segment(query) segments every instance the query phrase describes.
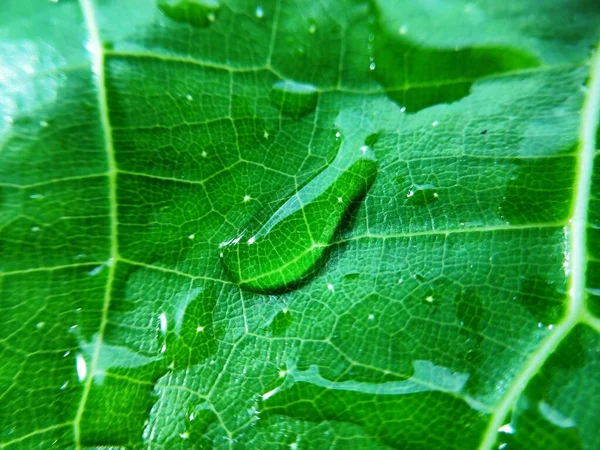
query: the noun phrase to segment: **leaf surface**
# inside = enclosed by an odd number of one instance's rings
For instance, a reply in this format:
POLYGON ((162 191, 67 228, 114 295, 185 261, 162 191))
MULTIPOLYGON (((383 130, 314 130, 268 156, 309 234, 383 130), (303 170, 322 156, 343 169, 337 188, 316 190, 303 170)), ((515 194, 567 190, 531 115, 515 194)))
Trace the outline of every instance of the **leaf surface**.
MULTIPOLYGON (((599 5, 593 0, 343 1, 141 0, 4 0, 0 8, 0 429, 0 447, 13 448, 347 448, 384 449, 599 448, 600 408, 600 221, 597 129, 600 106, 599 5), (307 230, 325 230, 330 242, 312 269, 282 291, 264 294, 241 289, 221 261, 224 246, 254 220, 264 220, 333 164, 339 152, 370 146, 378 161, 377 175, 365 196, 354 198, 338 227, 325 206, 286 224, 289 242, 301 242, 307 230)), ((289 260, 285 240, 272 251, 289 260)))

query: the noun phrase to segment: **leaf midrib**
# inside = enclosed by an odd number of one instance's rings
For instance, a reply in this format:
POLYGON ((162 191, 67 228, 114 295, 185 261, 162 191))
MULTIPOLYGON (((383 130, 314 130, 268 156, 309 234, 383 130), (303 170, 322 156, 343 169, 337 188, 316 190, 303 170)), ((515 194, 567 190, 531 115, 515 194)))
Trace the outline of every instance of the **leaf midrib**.
POLYGON ((569 302, 566 316, 547 337, 536 351, 532 353, 493 413, 480 446, 480 450, 489 450, 495 445, 500 427, 524 390, 575 325, 584 322, 599 332, 600 321, 591 316, 585 305, 587 255, 586 246, 586 234, 588 211, 593 171, 593 161, 596 151, 596 144, 595 140, 600 110, 600 42, 592 58, 587 93, 582 109, 576 174, 574 188, 575 195, 568 227, 569 235, 568 250, 570 257, 569 302))
POLYGON ((80 0, 80 5, 84 20, 89 36, 88 46, 92 59, 92 72, 95 76, 98 100, 100 120, 104 135, 104 142, 107 161, 107 172, 109 191, 110 239, 110 247, 107 279, 103 302, 99 329, 91 361, 88 362, 89 370, 84 384, 80 401, 73 423, 73 430, 76 449, 81 449, 81 422, 87 401, 97 369, 106 326, 108 321, 108 314, 110 306, 112 288, 118 256, 117 222, 116 163, 109 117, 105 79, 104 60, 105 56, 100 38, 92 0, 80 0))

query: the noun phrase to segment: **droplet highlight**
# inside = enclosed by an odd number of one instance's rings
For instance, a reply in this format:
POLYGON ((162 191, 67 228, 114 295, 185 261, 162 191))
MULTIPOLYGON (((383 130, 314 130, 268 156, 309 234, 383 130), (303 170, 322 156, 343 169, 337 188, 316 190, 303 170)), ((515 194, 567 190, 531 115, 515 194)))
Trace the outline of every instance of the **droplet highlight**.
POLYGON ((334 161, 281 205, 265 221, 254 217, 235 238, 221 244, 223 256, 222 260, 233 281, 245 289, 262 293, 274 292, 290 288, 304 278, 311 271, 330 243, 344 215, 352 203, 364 196, 375 178, 377 171, 377 162, 375 154, 371 147, 365 146, 350 148, 342 145, 334 161))

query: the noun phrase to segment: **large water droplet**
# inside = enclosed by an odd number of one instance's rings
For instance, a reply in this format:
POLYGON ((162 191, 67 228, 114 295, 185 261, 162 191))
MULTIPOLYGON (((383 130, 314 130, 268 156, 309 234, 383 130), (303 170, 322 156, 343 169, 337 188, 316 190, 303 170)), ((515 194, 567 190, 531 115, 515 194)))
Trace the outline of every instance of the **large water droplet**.
POLYGON ((215 21, 220 8, 219 0, 166 0, 159 3, 159 9, 168 17, 176 22, 187 23, 195 27, 206 27, 215 21))
POLYGON ((236 238, 223 244, 223 261, 233 280, 244 288, 259 292, 268 292, 277 291, 292 286, 306 276, 325 251, 344 215, 352 203, 364 195, 374 180, 377 170, 377 161, 373 150, 367 146, 349 148, 343 145, 332 163, 287 200, 266 220, 252 219, 236 238))
POLYGON ((281 112, 292 117, 299 118, 314 110, 317 104, 318 95, 317 88, 310 84, 301 83, 285 80, 279 80, 273 84, 270 96, 271 103, 281 110, 281 112))

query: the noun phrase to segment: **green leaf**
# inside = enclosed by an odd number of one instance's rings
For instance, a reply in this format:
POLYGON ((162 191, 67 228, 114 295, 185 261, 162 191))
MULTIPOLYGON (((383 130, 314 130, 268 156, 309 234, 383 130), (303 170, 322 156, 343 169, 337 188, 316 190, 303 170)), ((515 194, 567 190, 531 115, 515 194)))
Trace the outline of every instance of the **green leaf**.
POLYGON ((400 0, 247 1, 243 0, 3 0, 0 11, 0 447, 5 448, 348 448, 383 449, 599 448, 600 415, 600 171, 598 151, 600 100, 600 6, 596 0, 400 0), (224 244, 291 211, 255 255, 229 251, 224 244), (357 169, 356 150, 368 146, 370 166, 357 169), (258 275, 258 285, 243 282, 258 275))

